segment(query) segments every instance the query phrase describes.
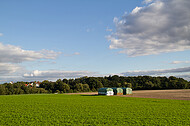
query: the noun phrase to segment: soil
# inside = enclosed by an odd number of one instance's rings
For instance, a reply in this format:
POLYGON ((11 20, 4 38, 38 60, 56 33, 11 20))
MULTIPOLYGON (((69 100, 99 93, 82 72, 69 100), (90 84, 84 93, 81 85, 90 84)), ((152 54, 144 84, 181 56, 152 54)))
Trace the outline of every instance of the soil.
MULTIPOLYGON (((177 89, 175 90, 139 90, 133 91, 133 94, 131 95, 120 95, 118 96, 127 97, 133 97, 148 98, 166 99, 170 99, 183 100, 190 100, 190 89, 177 89)), ((88 92, 86 93, 67 93, 70 94, 77 94, 92 95, 98 95, 98 92, 88 92)))
POLYGON ((124 95, 124 97, 133 97, 148 98, 152 98, 165 99, 169 99, 184 100, 190 100, 190 89, 177 89, 175 90, 143 90, 133 91, 133 94, 131 95, 124 95))

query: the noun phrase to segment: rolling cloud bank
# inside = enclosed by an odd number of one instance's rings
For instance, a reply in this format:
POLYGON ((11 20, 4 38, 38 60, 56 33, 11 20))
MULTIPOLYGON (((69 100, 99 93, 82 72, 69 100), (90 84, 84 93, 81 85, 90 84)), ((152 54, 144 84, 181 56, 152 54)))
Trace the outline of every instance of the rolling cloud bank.
POLYGON ((121 49, 120 53, 124 53, 131 57, 147 55, 158 54, 167 52, 171 52, 182 51, 190 49, 190 4, 189 0, 154 0, 152 3, 152 0, 146 0, 145 3, 151 3, 146 6, 142 7, 137 7, 130 13, 125 15, 120 19, 116 17, 114 18, 114 22, 116 26, 116 32, 106 37, 111 42, 109 48, 112 49, 121 49))

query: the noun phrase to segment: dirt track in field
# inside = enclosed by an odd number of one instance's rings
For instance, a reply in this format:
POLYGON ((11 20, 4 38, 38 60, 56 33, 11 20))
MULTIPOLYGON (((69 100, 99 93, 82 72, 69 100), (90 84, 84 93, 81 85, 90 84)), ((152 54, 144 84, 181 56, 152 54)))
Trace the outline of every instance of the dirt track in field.
MULTIPOLYGON (((122 97, 133 97, 148 98, 166 99, 170 99, 183 100, 190 100, 190 89, 178 89, 174 90, 141 90, 133 91, 133 94, 131 95, 122 95, 122 97)), ((92 95, 96 95, 99 93, 95 92, 92 92, 88 93, 71 93, 73 94, 77 94, 92 95)))

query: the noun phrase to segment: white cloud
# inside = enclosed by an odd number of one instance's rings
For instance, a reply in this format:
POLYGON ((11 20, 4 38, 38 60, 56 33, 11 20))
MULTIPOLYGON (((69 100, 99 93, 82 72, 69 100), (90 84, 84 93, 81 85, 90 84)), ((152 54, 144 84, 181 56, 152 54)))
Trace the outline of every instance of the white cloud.
POLYGON ((79 52, 75 52, 74 55, 80 55, 80 53, 79 52))
POLYGON ((92 28, 86 28, 86 32, 93 32, 95 30, 92 28))
POLYGON ((138 70, 140 71, 136 70, 138 71, 130 71, 121 73, 120 75, 127 76, 135 76, 150 75, 161 75, 171 73, 171 74, 174 73, 179 73, 190 72, 190 67, 182 67, 184 68, 180 68, 168 69, 164 69, 154 70, 142 71, 138 70))
POLYGON ((86 32, 90 32, 90 29, 88 28, 87 27, 86 32))
POLYGON ((26 71, 26 68, 20 64, 17 63, 21 63, 25 61, 29 61, 40 60, 38 61, 45 59, 55 59, 60 53, 61 52, 56 52, 49 50, 33 51, 29 50, 25 50, 17 46, 11 45, 5 45, 2 43, 0 43, 0 82, 7 82, 10 80, 20 80, 24 79, 22 77, 23 73, 27 72, 26 71))
POLYGON ((30 73, 26 73, 22 76, 27 80, 40 80, 38 81, 46 80, 50 80, 55 81, 56 79, 63 78, 76 78, 86 76, 91 76, 95 75, 95 72, 81 71, 70 71, 56 70, 42 71, 36 70, 30 73))
POLYGON ((107 27, 106 30, 107 31, 111 32, 113 30, 107 27))
POLYGON ((34 51, 28 50, 24 50, 21 48, 17 46, 11 45, 5 45, 1 43, 0 44, 0 62, 5 63, 19 63, 25 61, 31 61, 41 59, 55 59, 60 53, 61 52, 56 52, 49 50, 34 51))
MULTIPOLYGON (((171 52, 189 50, 190 48, 190 0, 156 0, 144 7, 137 7, 129 14, 123 16, 121 20, 115 17, 114 22, 116 26, 116 32, 106 37, 111 42, 110 49, 123 49, 119 53, 124 53, 131 57, 138 56, 157 54, 167 52, 171 52)), ((145 1, 150 2, 150 0, 145 1)))
POLYGON ((79 52, 75 52, 71 54, 64 54, 64 56, 71 56, 80 55, 80 53, 79 52))
POLYGON ((178 64, 187 63, 185 64, 190 63, 190 61, 174 61, 169 64, 178 64))
POLYGON ((3 33, 0 33, 0 36, 3 36, 3 33))
POLYGON ((143 3, 148 4, 154 1, 152 0, 144 0, 143 3))
POLYGON ((135 14, 139 12, 142 8, 143 7, 136 7, 136 8, 132 10, 131 14, 135 14))

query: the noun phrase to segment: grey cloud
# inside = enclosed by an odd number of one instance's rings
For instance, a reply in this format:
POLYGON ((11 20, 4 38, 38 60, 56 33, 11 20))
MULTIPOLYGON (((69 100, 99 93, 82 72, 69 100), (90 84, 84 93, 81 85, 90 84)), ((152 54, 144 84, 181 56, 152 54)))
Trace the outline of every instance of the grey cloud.
POLYGON ((22 78, 22 76, 17 76, 11 75, 13 76, 1 76, 0 80, 0 84, 7 83, 11 82, 11 81, 15 82, 20 81, 24 81, 22 78))
MULTIPOLYGON (((121 20, 114 18, 114 21, 116 25, 116 32, 106 37, 111 42, 110 49, 123 49, 119 53, 124 53, 132 57, 137 56, 157 54, 167 52, 171 52, 189 50, 190 48, 190 0, 156 0, 144 7, 137 7, 129 14, 123 16, 121 20)), ((147 2, 149 1, 151 0, 147 0, 147 2)))
POLYGON ((190 63, 190 61, 174 61, 169 64, 178 64, 187 63, 185 64, 190 63))
POLYGON ((0 76, 10 75, 10 74, 14 73, 19 70, 21 70, 21 67, 18 65, 7 63, 0 63, 0 76))
POLYGON ((177 75, 177 77, 184 78, 186 80, 190 81, 190 74, 183 74, 181 75, 177 75))
POLYGON ((182 67, 184 68, 180 68, 168 69, 164 69, 156 70, 142 71, 130 71, 121 73, 120 75, 127 76, 135 76, 150 75, 161 75, 170 73, 174 74, 175 73, 179 73, 190 72, 190 67, 182 67))

